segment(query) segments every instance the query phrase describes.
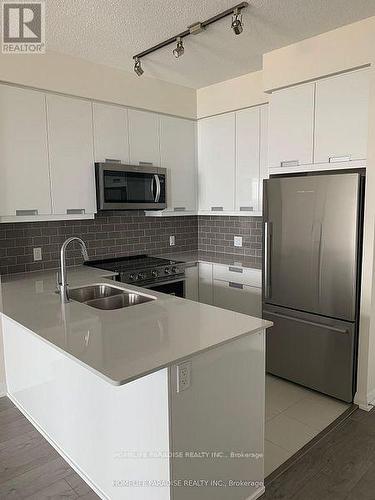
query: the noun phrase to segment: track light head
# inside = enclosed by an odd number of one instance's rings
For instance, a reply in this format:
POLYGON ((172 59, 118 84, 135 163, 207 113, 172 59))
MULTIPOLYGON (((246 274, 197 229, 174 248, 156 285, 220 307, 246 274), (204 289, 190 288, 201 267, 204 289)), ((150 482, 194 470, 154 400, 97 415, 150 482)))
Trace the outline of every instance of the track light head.
POLYGON ((181 36, 176 38, 177 44, 177 45, 175 49, 173 51, 173 55, 177 58, 181 57, 184 53, 184 48, 181 36))
POLYGON ((242 15, 237 7, 233 12, 231 27, 236 35, 239 35, 243 32, 242 15))
POLYGON ((144 71, 142 67, 141 62, 139 58, 135 58, 134 71, 137 75, 139 77, 143 75, 144 71))

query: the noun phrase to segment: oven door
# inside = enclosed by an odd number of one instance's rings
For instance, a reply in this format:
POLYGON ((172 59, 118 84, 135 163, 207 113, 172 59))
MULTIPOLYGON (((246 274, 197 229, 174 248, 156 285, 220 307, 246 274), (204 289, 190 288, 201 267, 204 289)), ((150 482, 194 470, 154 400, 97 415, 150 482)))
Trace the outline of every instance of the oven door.
POLYGON ((166 169, 151 167, 122 165, 122 164, 107 163, 96 163, 97 203, 99 210, 160 210, 166 208, 166 169))
POLYGON ((163 283, 156 284, 147 286, 148 289, 167 294, 172 295, 183 298, 185 297, 185 279, 180 279, 174 281, 163 283))

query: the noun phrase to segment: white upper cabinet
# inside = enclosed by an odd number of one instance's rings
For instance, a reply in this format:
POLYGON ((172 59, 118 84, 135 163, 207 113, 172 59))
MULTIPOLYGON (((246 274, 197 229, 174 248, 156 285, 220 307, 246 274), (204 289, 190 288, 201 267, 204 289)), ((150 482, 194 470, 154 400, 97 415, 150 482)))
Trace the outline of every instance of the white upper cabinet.
POLYGON ((259 202, 260 166, 260 111, 259 107, 242 110, 236 113, 236 198, 235 209, 238 211, 257 211, 259 202))
POLYGON ((93 103, 94 146, 95 162, 104 162, 107 160, 116 160, 122 163, 129 163, 129 147, 128 120, 127 109, 122 107, 98 103, 93 103))
POLYGON ((0 145, 1 155, 0 178, 0 216, 6 216, 51 214, 50 180, 49 175, 47 141, 46 118, 45 98, 44 93, 2 85, 0 89, 0 145))
POLYGON ((234 211, 235 169, 235 113, 229 113, 204 119, 198 121, 198 157, 199 175, 198 179, 199 191, 199 206, 200 210, 216 212, 221 211, 234 211))
POLYGON ((61 214, 92 213, 96 212, 96 203, 93 146, 92 105, 89 101, 53 95, 47 95, 47 110, 51 177, 53 208, 53 214, 61 214))
POLYGON ((195 122, 183 119, 165 116, 160 116, 160 136, 161 166, 168 169, 167 199, 168 210, 179 212, 196 210, 196 185, 197 181, 196 158, 196 126, 195 122))
POLYGON ((136 165, 143 163, 151 163, 155 166, 160 166, 160 151, 159 128, 159 115, 152 113, 135 110, 128 110, 129 126, 130 163, 136 165))
POLYGON ((315 122, 316 126, 315 137, 315 163, 322 163, 363 159, 367 157, 368 119, 370 72, 366 69, 322 80, 316 83, 316 107, 315 122))
POLYGON ((315 83, 310 83, 274 92, 271 97, 270 103, 269 124, 269 152, 268 163, 270 167, 287 167, 313 163, 313 147, 314 105, 315 83))

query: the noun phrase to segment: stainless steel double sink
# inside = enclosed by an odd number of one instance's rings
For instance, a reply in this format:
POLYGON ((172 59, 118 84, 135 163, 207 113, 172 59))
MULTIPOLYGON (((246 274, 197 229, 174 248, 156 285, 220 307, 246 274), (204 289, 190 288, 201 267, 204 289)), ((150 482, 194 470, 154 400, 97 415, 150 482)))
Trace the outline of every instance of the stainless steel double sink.
POLYGON ((77 288, 69 289, 68 295, 70 300, 76 301, 101 310, 114 310, 132 306, 156 300, 157 298, 129 290, 125 290, 117 287, 106 284, 96 284, 94 285, 84 286, 77 288))

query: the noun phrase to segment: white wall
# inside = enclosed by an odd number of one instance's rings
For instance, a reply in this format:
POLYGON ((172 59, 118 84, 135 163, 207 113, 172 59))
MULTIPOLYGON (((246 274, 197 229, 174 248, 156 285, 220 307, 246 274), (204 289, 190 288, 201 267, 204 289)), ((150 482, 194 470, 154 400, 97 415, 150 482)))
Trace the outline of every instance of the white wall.
POLYGON ((263 92, 263 84, 262 71, 258 71, 202 88, 197 90, 197 117, 201 118, 257 105, 267 103, 270 97, 263 92))
POLYGON ((264 91, 267 92, 298 83, 345 71, 368 64, 372 59, 373 48, 375 41, 375 16, 317 36, 273 51, 263 56, 263 73, 264 91))
POLYGON ((82 59, 49 51, 44 55, 12 55, 0 54, 0 81, 14 83, 67 94, 120 104, 143 109, 190 118, 196 118, 196 90, 148 77, 144 74, 140 79, 135 74, 93 63, 82 59))

